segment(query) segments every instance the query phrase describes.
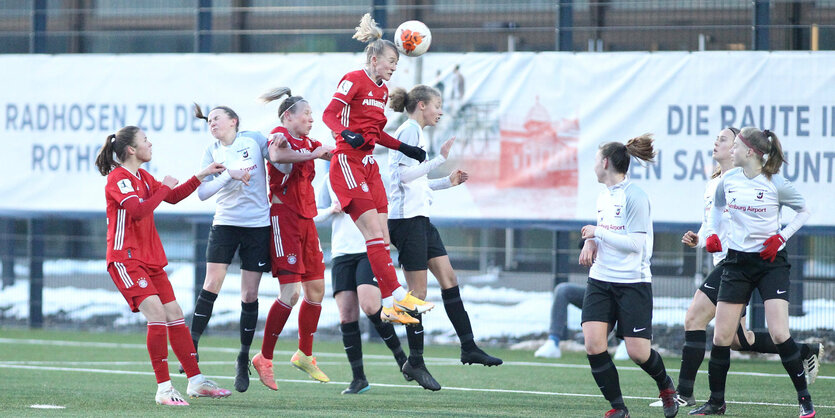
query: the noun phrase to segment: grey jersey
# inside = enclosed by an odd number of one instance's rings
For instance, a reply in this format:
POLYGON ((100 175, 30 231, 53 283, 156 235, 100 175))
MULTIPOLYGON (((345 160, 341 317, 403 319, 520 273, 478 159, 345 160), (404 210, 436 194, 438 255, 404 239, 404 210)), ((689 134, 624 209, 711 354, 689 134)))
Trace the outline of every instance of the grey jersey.
MULTIPOLYGON (((269 205, 266 180, 265 159, 268 155, 268 141, 261 133, 253 131, 243 131, 238 133, 233 143, 225 147, 218 139, 207 147, 203 157, 201 168, 213 162, 221 163, 229 169, 238 169, 250 172, 249 186, 238 180, 229 181, 216 193, 217 205, 212 225, 225 225, 245 227, 262 227, 270 225, 269 214, 269 205)), ((203 182, 217 181, 219 175, 206 176, 203 182)))

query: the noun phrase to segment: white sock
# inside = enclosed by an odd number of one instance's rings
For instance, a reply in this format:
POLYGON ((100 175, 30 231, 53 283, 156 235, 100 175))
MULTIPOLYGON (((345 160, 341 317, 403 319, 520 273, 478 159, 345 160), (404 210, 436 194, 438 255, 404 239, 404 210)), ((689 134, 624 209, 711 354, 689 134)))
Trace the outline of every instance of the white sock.
POLYGON ((402 288, 404 287, 400 286, 392 292, 392 296, 398 300, 402 300, 407 296, 407 292, 402 288))
POLYGON ((387 297, 382 299, 382 305, 385 307, 389 308, 393 308, 393 297, 391 296, 387 297))
POLYGON ((172 384, 170 380, 160 383, 158 383, 158 392, 162 392, 172 387, 172 384))
POLYGON ((193 385, 201 384, 205 379, 205 377, 201 374, 197 374, 193 376, 188 378, 190 384, 195 384, 193 385))

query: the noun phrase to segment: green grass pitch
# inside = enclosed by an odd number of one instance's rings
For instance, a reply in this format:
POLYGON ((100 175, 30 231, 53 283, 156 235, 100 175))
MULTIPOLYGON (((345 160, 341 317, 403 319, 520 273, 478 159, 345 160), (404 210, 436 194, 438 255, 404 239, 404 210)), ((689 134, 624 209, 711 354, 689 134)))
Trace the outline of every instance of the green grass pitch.
MULTIPOLYGON (((365 370, 372 389, 362 395, 340 395, 351 379, 350 369, 340 343, 316 341, 314 350, 321 368, 333 381, 327 385, 315 382, 288 363, 297 341, 284 336, 278 340, 275 368, 279 391, 270 391, 253 375, 250 388, 246 393, 233 392, 233 381, 238 339, 208 335, 201 341, 201 370, 234 394, 225 399, 189 399, 190 407, 165 407, 154 404, 155 384, 142 334, 94 333, 0 328, 0 416, 165 416, 175 413, 187 416, 419 416, 512 416, 601 417, 609 408, 592 379, 585 356, 580 353, 565 353, 563 359, 548 361, 534 358, 532 352, 491 349, 487 351, 503 358, 506 363, 500 367, 464 366, 457 359, 458 347, 426 345, 427 366, 444 388, 438 392, 431 392, 403 379, 386 347, 378 343, 364 343, 365 370), (31 405, 58 405, 64 409, 34 409, 31 405)), ((740 417, 797 417, 796 395, 779 361, 733 360, 728 381, 728 415, 740 417)), ((633 417, 663 416, 662 409, 648 406, 658 395, 655 383, 630 361, 617 361, 621 385, 627 405, 633 417)), ((820 415, 832 415, 835 410, 835 367, 824 363, 818 380, 810 389, 820 415)), ((174 385, 185 395, 186 378, 176 373, 177 359, 170 353, 169 361, 174 385)), ((697 380, 696 399, 704 400, 708 392, 705 360, 697 380)), ((665 363, 673 379, 677 377, 680 359, 666 356, 665 363)), ((255 339, 252 355, 260 346, 260 339, 255 339)), ((678 416, 687 416, 684 408, 678 416)))

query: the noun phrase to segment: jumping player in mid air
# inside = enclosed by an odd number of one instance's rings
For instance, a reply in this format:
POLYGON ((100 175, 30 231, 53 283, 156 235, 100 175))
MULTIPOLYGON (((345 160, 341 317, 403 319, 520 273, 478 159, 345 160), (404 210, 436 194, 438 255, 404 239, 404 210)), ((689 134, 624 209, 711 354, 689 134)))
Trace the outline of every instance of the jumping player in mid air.
POLYGON ((389 80, 396 69, 399 53, 393 43, 382 39, 382 30, 367 13, 362 19, 354 38, 366 43, 366 68, 346 74, 340 81, 332 100, 324 112, 323 121, 336 136, 336 149, 331 162, 330 175, 331 185, 343 209, 353 220, 366 240, 367 254, 383 298, 382 320, 406 325, 419 323, 412 315, 418 315, 431 309, 435 306, 408 293, 399 284, 389 251, 389 237, 387 225, 388 202, 380 174, 372 153, 375 144, 398 150, 409 157, 421 162, 426 159, 426 152, 418 147, 402 143, 383 130, 387 121, 384 110, 389 94, 385 81, 389 80))
POLYGON ((279 297, 274 302, 267 317, 261 351, 252 360, 262 382, 271 389, 277 390, 272 364, 274 349, 278 338, 303 288, 304 296, 298 316, 298 349, 291 358, 291 363, 322 383, 330 381, 327 375, 320 370, 312 354, 313 336, 317 329, 324 292, 324 262, 317 231, 313 219, 317 214, 314 190, 311 183, 315 176, 314 158, 329 159, 331 149, 308 137, 313 121, 310 104, 300 96, 293 96, 289 88, 277 88, 263 95, 262 100, 269 102, 287 95, 278 108, 278 116, 282 125, 273 129, 269 148, 270 160, 280 165, 269 165, 270 221, 273 236, 269 243, 273 277, 278 278, 280 288, 279 297))

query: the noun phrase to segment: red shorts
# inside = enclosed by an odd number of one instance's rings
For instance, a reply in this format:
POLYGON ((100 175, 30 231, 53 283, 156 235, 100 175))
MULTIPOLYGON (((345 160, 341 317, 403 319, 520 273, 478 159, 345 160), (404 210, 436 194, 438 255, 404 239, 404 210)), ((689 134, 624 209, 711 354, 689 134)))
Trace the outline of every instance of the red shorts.
POLYGON ((278 278, 281 284, 296 282, 300 280, 304 282, 324 278, 325 265, 317 230, 314 221, 300 216, 291 210, 284 204, 271 204, 270 215, 272 230, 272 239, 270 243, 272 272, 273 276, 278 278))
POLYGON ((361 160, 354 156, 343 153, 332 156, 330 171, 331 186, 343 209, 350 205, 352 199, 364 199, 372 201, 378 213, 387 213, 387 206, 388 202, 386 192, 380 175, 378 165, 370 154, 361 160))
POLYGON ((129 305, 133 312, 139 312, 139 305, 147 296, 158 295, 162 303, 165 304, 176 300, 173 289, 166 273, 163 268, 148 266, 141 262, 133 260, 127 260, 123 262, 113 262, 109 264, 107 269, 114 283, 129 305))

